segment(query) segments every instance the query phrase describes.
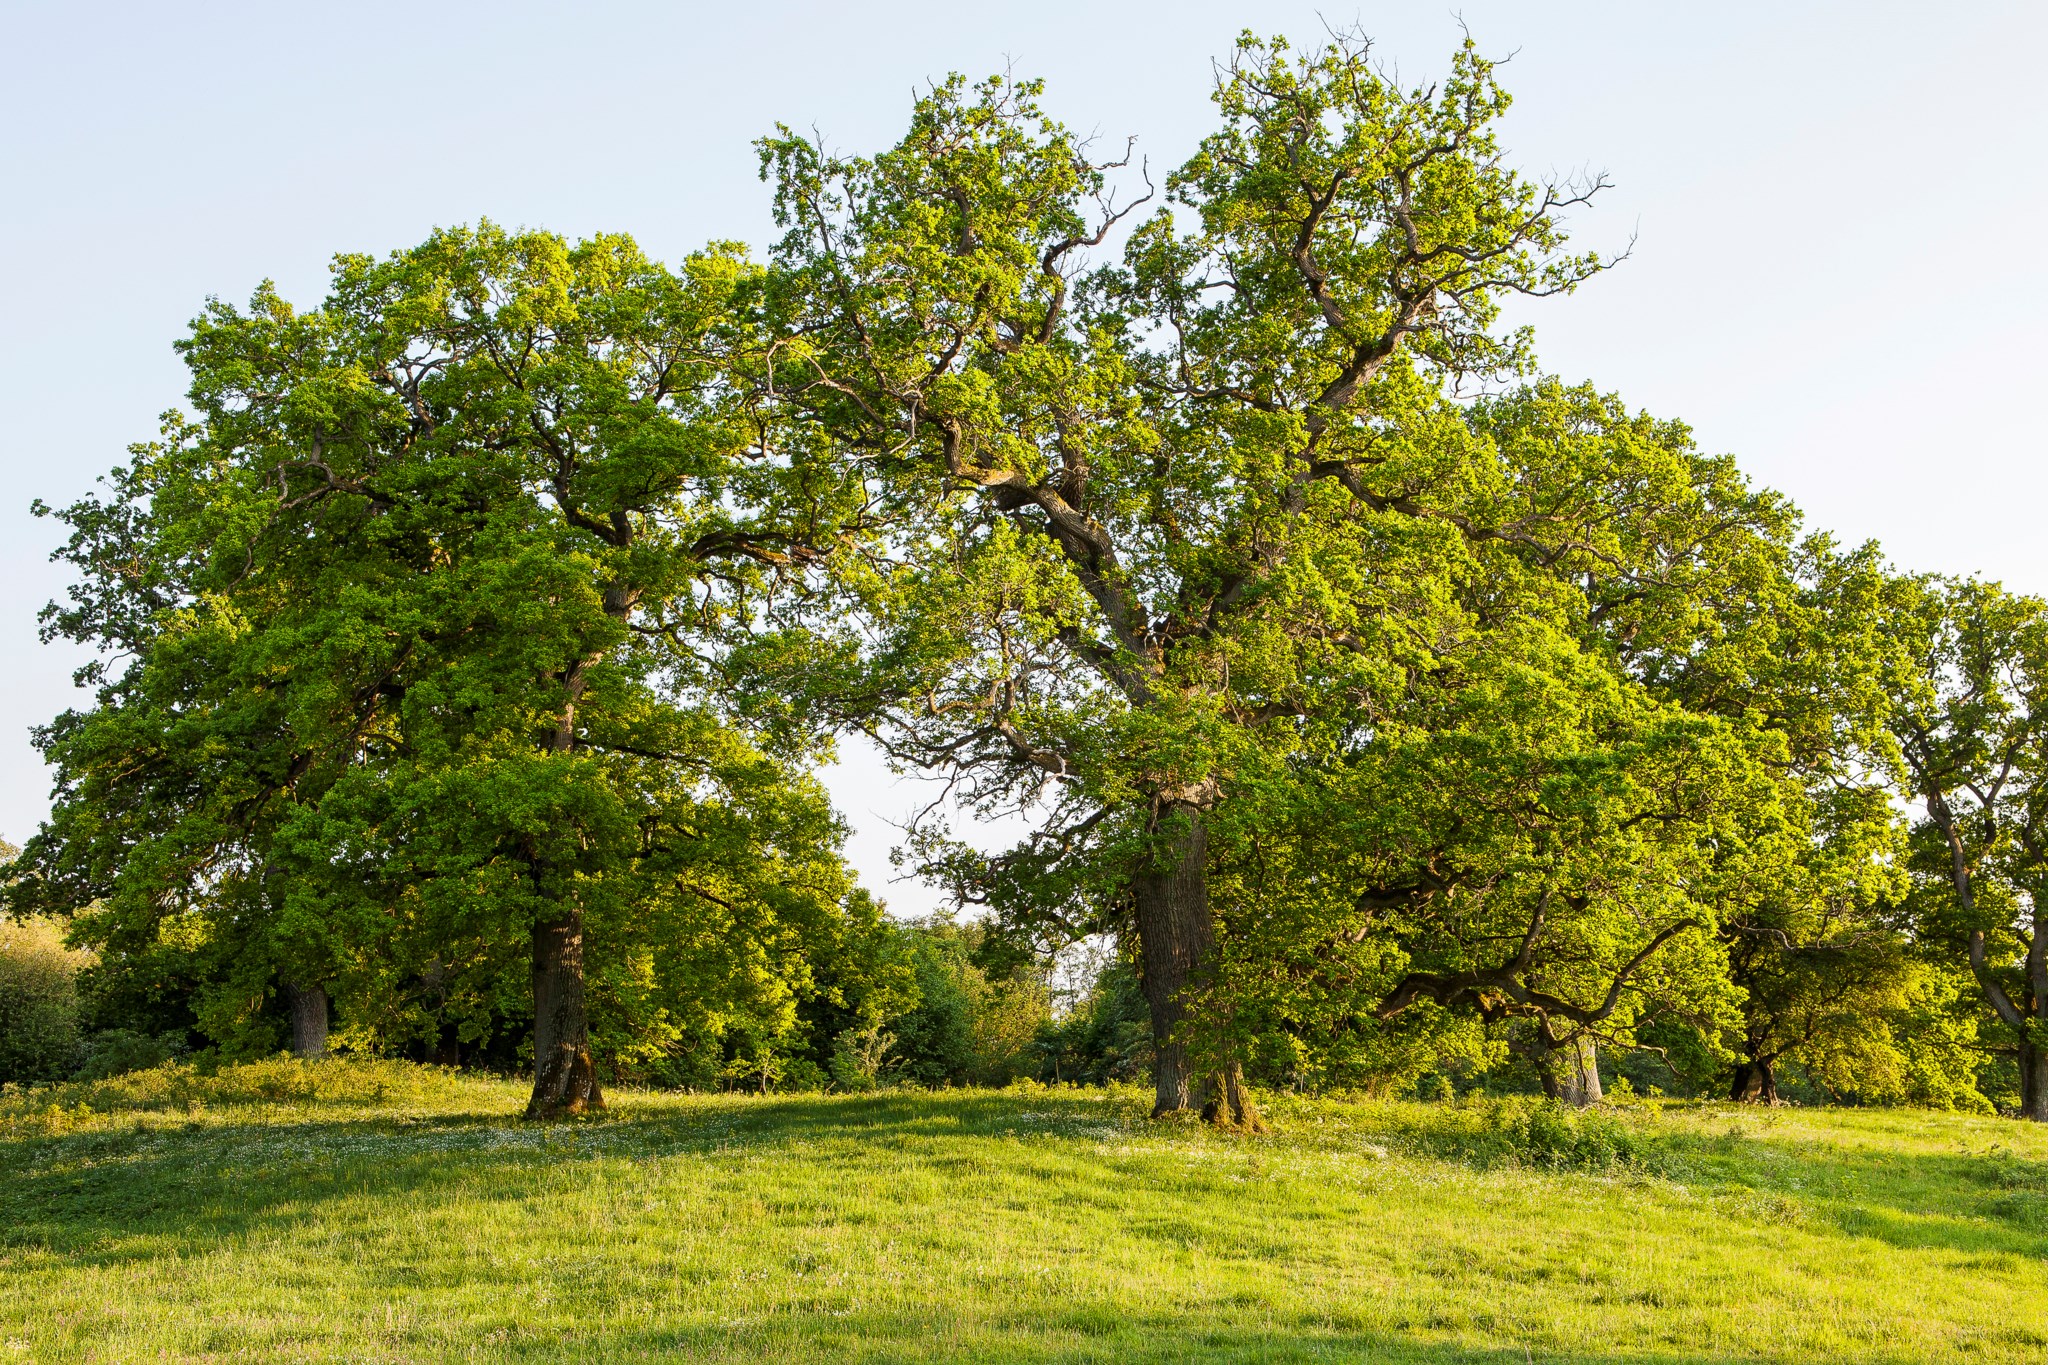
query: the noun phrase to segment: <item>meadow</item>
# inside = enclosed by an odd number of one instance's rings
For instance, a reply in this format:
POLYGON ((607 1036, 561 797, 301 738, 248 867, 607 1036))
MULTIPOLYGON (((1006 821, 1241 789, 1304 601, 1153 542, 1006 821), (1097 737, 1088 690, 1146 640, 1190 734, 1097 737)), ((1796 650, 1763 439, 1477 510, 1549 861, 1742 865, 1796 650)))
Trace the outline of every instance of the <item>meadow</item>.
POLYGON ((542 1127, 519 1120, 525 1086, 402 1064, 272 1061, 201 1075, 179 1067, 0 1096, 0 1361, 510 1361, 1453 1362, 2026 1361, 2048 1358, 2048 1131, 2006 1120, 1901 1110, 1805 1110, 1639 1104, 1584 1119, 1519 1100, 1435 1104, 1272 1099, 1273 1135, 1256 1139, 1149 1121, 1136 1091, 1035 1088, 793 1097, 618 1092, 601 1119, 542 1127))

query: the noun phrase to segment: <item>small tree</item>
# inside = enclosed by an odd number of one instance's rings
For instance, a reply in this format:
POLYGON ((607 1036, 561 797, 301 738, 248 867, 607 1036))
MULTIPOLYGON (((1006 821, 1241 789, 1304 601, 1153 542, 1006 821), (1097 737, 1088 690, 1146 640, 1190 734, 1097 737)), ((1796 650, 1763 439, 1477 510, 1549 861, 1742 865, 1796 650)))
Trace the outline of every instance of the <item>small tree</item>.
POLYGON ((2018 1067, 2020 1116, 2048 1123, 2048 815, 2048 610, 2036 599, 2012 595, 1989 583, 1927 577, 1895 582, 1890 627, 1899 649, 1898 704, 1891 720, 1908 776, 1903 794, 1926 811, 1915 831, 1915 869, 1927 894, 1918 931, 1922 938, 1960 949, 2018 1067))
POLYGON ((25 1082, 63 1079, 73 1073, 83 1058, 83 1042, 79 1025, 78 972, 91 961, 90 954, 65 947, 60 925, 38 916, 17 920, 0 916, 0 1082, 25 1082))

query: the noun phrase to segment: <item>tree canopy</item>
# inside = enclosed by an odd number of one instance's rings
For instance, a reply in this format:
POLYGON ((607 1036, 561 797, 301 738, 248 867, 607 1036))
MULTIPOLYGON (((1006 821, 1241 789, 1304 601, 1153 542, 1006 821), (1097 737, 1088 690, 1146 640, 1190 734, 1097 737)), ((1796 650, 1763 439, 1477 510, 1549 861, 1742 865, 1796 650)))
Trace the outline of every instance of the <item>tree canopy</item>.
POLYGON ((721 719, 715 685, 728 648, 841 532, 837 483, 767 434, 746 379, 758 345, 759 270, 716 248, 668 271, 616 236, 580 244, 488 228, 446 232, 387 260, 342 257, 327 304, 300 314, 265 288, 246 310, 212 305, 185 344, 196 409, 119 472, 109 493, 66 510, 80 586, 49 629, 125 653, 126 669, 101 675, 98 706, 58 719, 41 740, 62 779, 54 821, 31 847, 34 898, 73 907, 96 902, 87 937, 102 944, 147 945, 173 916, 193 916, 227 961, 209 1009, 221 1034, 278 979, 340 989, 349 1037, 375 1044, 430 1026, 475 1042, 510 1016, 534 1019, 535 1112, 576 1111, 600 1101, 587 1039, 586 992, 597 993, 620 1034, 661 1043, 739 1016, 785 1012, 807 976, 807 950, 873 918, 836 856, 839 826, 796 749, 764 747, 721 719))
POLYGON ((45 629, 99 648, 94 701, 39 732, 59 791, 7 897, 16 908, 73 913, 75 938, 131 965, 174 943, 195 966, 194 1015, 223 1044, 272 1046, 288 999, 302 1050, 324 1045, 330 1006, 346 1046, 499 1049, 528 1024, 537 1118, 600 1106, 600 1073, 692 1053, 770 1082, 778 1045, 842 1084, 1015 1075, 1032 1048, 1081 1073, 1129 1075, 1131 987, 1144 999, 1156 1108, 1256 1129, 1253 1082, 1386 1087, 1512 1054, 1554 1095, 1598 1099, 1603 1049, 1775 1100, 1784 1063, 1836 1095, 1970 1103, 1979 1023, 1998 1032, 2025 1114, 2048 1120, 2048 937, 2033 916, 2044 867, 2041 604, 1977 582, 1897 576, 1874 547, 1842 548, 1677 423, 1540 372, 1530 333, 1501 326, 1507 300, 1568 294, 1615 263, 1567 238, 1605 181, 1533 181, 1502 150, 1499 71, 1468 41, 1437 84, 1404 87, 1343 34, 1313 51, 1247 35, 1217 74, 1215 131, 1167 174, 1076 136, 1046 113, 1035 81, 946 79, 918 98, 901 141, 863 157, 782 128, 758 144, 781 235, 761 261, 720 243, 666 268, 624 238, 453 228, 387 258, 340 256, 326 302, 298 312, 266 285, 244 309, 212 303, 184 342, 193 406, 62 518, 79 583, 45 629), (905 768, 945 777, 972 817, 1022 813, 1031 832, 993 855, 934 818, 910 830, 911 861, 985 918, 902 945, 840 860, 841 827, 811 769, 857 731, 905 768), (1090 1010, 1032 1042, 1047 954, 1107 933, 1126 959, 1090 1010))

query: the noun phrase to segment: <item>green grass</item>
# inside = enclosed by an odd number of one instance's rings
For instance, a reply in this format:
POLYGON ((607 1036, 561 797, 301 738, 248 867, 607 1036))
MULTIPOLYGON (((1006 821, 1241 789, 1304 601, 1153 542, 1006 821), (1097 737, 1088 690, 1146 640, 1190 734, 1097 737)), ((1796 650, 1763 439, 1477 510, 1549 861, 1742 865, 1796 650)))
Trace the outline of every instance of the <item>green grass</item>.
POLYGON ((777 1099, 620 1093, 606 1119, 545 1129, 520 1123, 521 1087, 392 1064, 274 1062, 202 1077, 176 1071, 0 1098, 0 1365, 16 1360, 1295 1362, 1988 1361, 2048 1360, 2048 1133, 2008 1121, 1899 1111, 1647 1110, 1529 1134, 1527 1108, 1275 1102, 1276 1135, 1252 1140, 1146 1121, 1135 1093, 1016 1091, 777 1099))

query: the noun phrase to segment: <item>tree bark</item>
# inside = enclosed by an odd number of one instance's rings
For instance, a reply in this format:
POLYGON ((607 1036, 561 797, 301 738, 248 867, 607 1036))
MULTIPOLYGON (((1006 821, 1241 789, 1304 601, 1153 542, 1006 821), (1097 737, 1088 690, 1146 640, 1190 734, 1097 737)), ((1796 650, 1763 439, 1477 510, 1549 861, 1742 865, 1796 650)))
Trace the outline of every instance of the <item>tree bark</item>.
POLYGON ((1242 1067, 1232 1061, 1226 1067, 1210 1076, 1207 1083, 1207 1098, 1201 1111, 1203 1120, 1219 1127, 1249 1133, 1265 1133, 1267 1128, 1243 1081, 1242 1067))
POLYGON ((1582 1035, 1557 1049, 1552 1055, 1556 1072, 1557 1098, 1574 1108, 1586 1108, 1601 1102, 1603 1095, 1597 1067, 1597 1043, 1590 1035, 1582 1035))
POLYGON ((1775 1077, 1775 1055, 1769 1056, 1757 1056, 1738 1064, 1730 1096, 1733 1101, 1775 1105, 1780 1102, 1775 1077))
POLYGON ((1781 1102, 1776 1084, 1774 1059, 1757 1061, 1756 1066, 1758 1083, 1755 1098, 1756 1102, 1768 1106, 1775 1106, 1781 1102))
POLYGON ((2020 1117, 2030 1121, 2048 1123, 2048 1047, 2030 1042, 2022 1042, 2018 1056, 2021 1091, 2020 1117))
POLYGON ((533 931, 534 1052, 535 1082, 526 1115, 529 1119, 546 1120, 602 1109, 604 1105, 590 1054, 583 968, 581 912, 572 910, 553 920, 537 922, 533 931))
POLYGON ((1133 879, 1143 992, 1148 1004, 1155 1054, 1155 1118, 1196 1108, 1199 1102, 1185 1042, 1175 1035, 1186 1014, 1184 991, 1209 962, 1215 938, 1207 885, 1206 826, 1201 811, 1185 806, 1166 808, 1165 817, 1180 823, 1159 866, 1133 879))
POLYGON ((303 986, 287 982, 284 986, 291 1015, 293 1056, 309 1059, 323 1057, 327 1054, 329 1024, 329 999, 323 987, 316 984, 303 986))

